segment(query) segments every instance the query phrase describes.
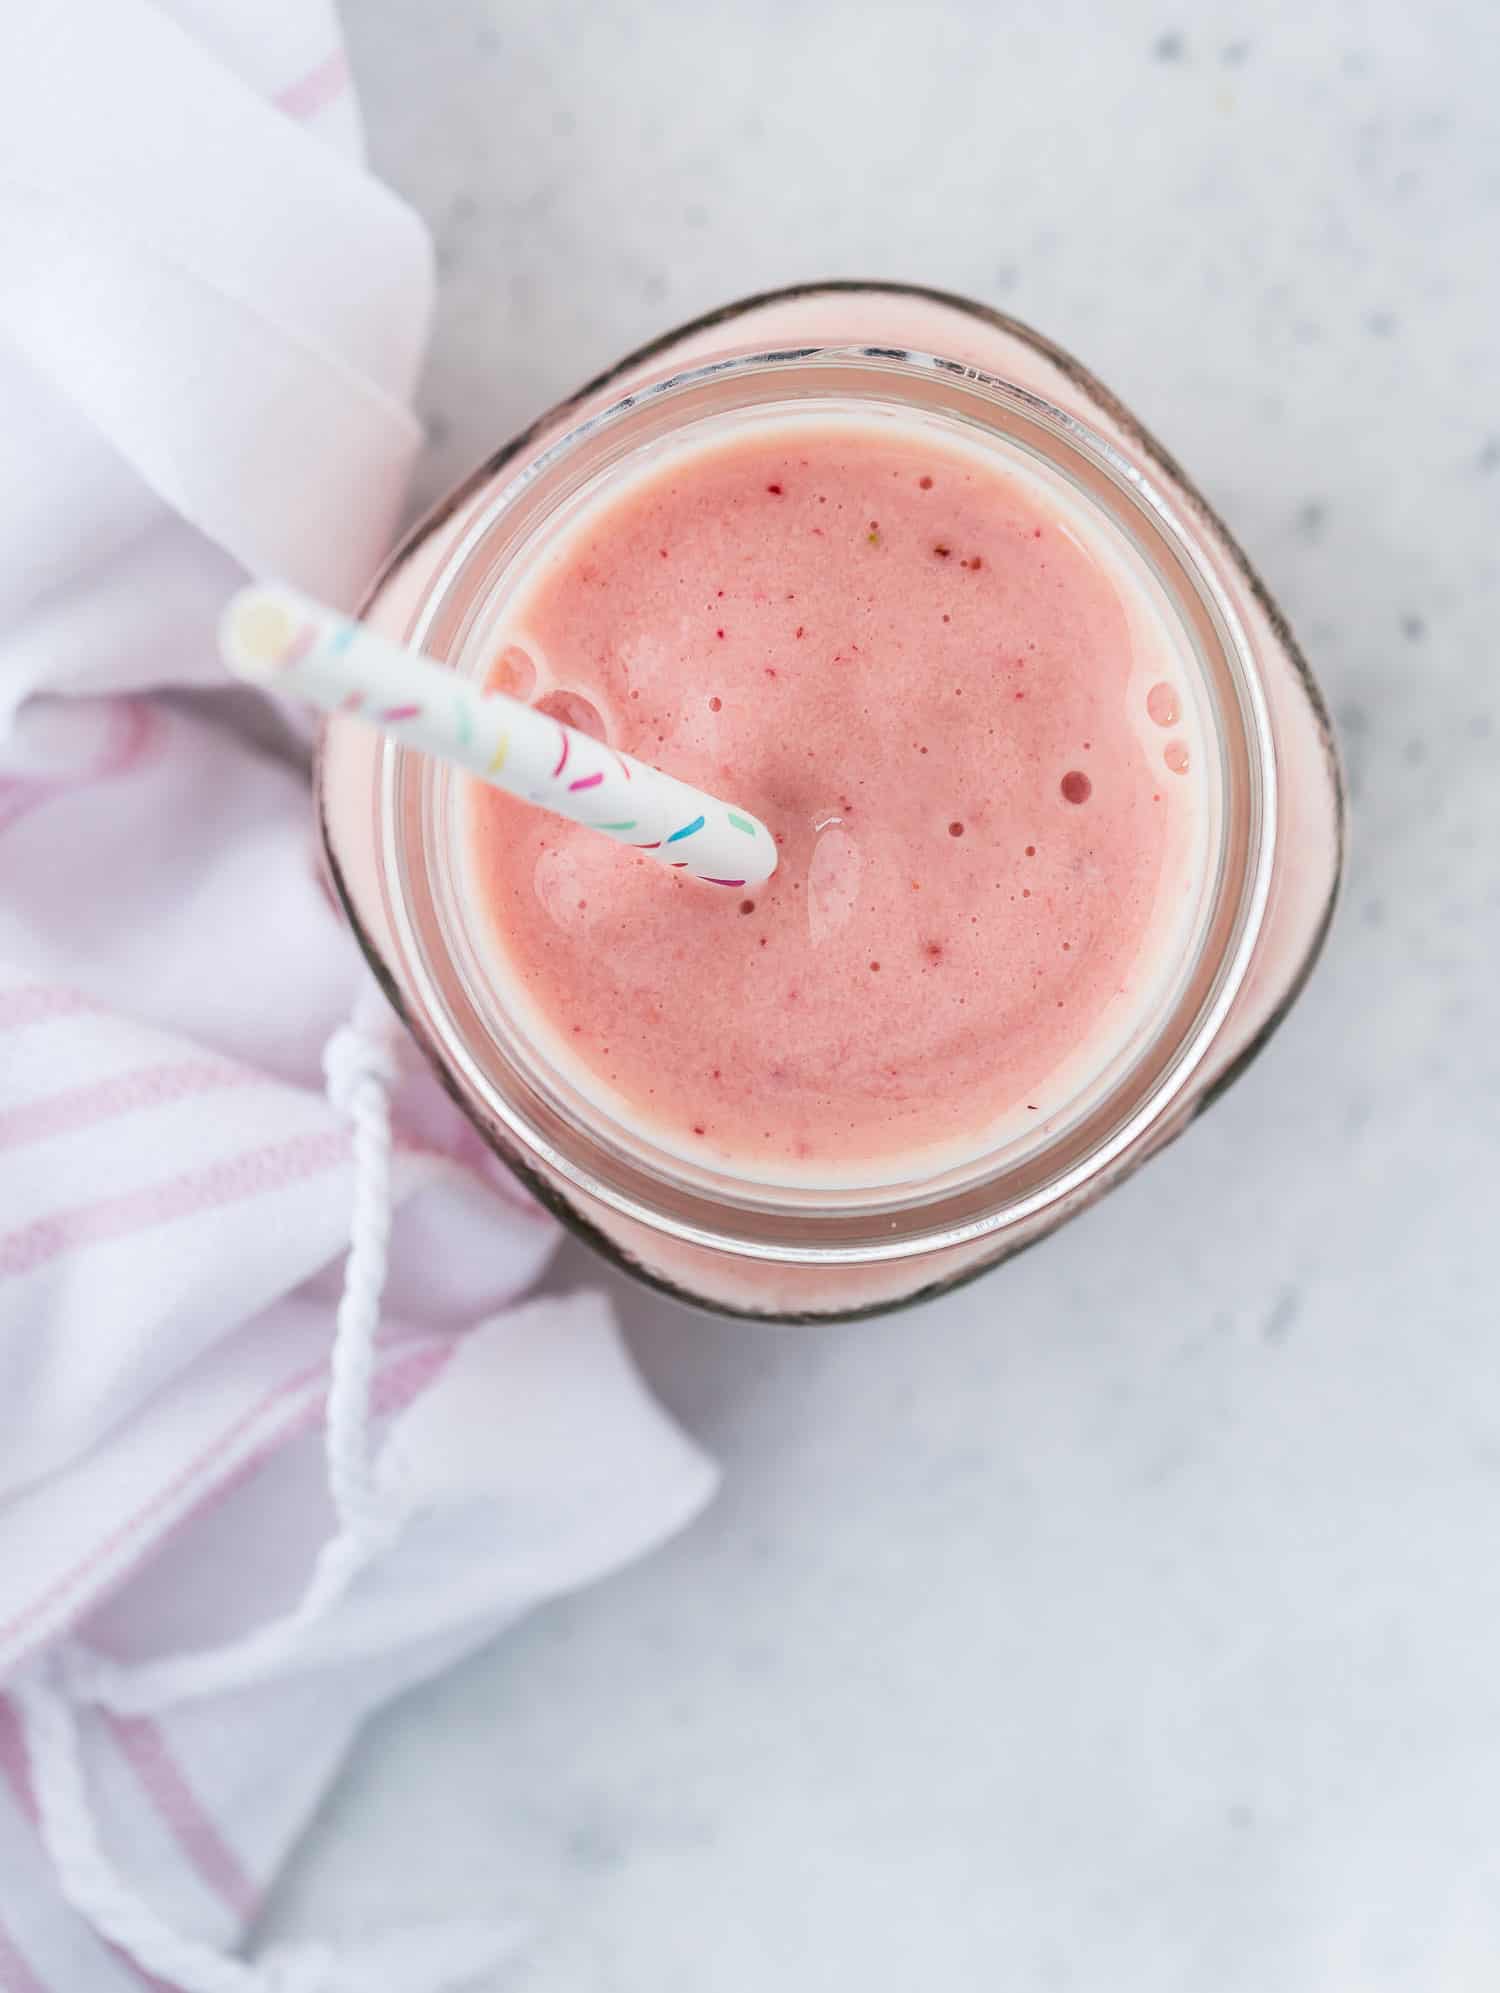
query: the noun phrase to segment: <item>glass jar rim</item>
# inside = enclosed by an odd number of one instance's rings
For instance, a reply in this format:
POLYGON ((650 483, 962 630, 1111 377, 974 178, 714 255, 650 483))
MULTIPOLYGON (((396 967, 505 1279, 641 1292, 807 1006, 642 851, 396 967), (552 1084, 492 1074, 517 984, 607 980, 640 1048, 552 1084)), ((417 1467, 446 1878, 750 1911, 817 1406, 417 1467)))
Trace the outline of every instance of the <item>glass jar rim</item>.
POLYGON ((888 386, 963 410, 978 429, 1014 442, 1018 427, 1089 470, 1096 500, 1119 504, 1113 523, 1151 535, 1214 648, 1214 663, 1234 700, 1215 716, 1236 715, 1245 753, 1235 767, 1241 851, 1234 878, 1221 861, 1215 893, 1217 956, 1198 966, 1204 987, 1170 1047, 1163 1026, 1082 1127, 1039 1138, 997 1172, 972 1177, 957 1196, 919 1183, 903 1196, 811 1201, 801 1193, 702 1174, 697 1190, 605 1149, 598 1131, 577 1127, 495 1076, 493 1041, 445 984, 450 962, 429 867, 436 839, 411 833, 415 823, 430 823, 432 766, 388 740, 380 751, 378 785, 379 870, 391 929, 426 1022, 432 1052, 487 1120, 529 1161, 623 1217, 685 1245, 784 1263, 845 1267, 938 1252, 1031 1222, 1081 1199, 1164 1121, 1207 1054, 1247 974, 1267 907, 1277 831, 1275 747, 1254 651, 1212 565, 1197 553, 1193 532, 1154 480, 1113 441, 1032 391, 968 365, 910 349, 839 344, 749 351, 680 370, 625 394, 556 437, 479 505, 415 606, 409 640, 443 659, 458 660, 473 623, 473 608, 496 569, 497 536, 525 503, 629 424, 684 420, 710 396, 752 396, 757 388, 807 394, 830 372, 888 386), (1160 1067, 1126 1104, 1118 1100, 1154 1053, 1160 1067))

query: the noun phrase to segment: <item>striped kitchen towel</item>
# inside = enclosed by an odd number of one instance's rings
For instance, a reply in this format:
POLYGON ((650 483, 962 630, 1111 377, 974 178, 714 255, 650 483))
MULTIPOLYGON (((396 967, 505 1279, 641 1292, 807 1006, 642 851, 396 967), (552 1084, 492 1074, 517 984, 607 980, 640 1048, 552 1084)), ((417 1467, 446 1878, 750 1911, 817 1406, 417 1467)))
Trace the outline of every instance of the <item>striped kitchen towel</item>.
POLYGON ((246 573, 272 572, 349 605, 390 539, 419 437, 409 402, 425 339, 432 265, 422 225, 367 173, 337 22, 323 0, 7 0, 0 36, 0 1039, 0 1989, 103 1993, 147 1983, 233 1993, 445 1984, 494 1955, 494 1929, 381 1936, 364 1959, 313 1951, 251 1963, 237 1955, 264 1891, 370 1710, 485 1641, 534 1603, 611 1570, 685 1523, 711 1492, 713 1471, 643 1390, 597 1297, 519 1299, 547 1261, 555 1228, 501 1172, 401 1044, 316 876, 305 770, 225 693, 180 694, 220 683, 211 634, 226 592, 246 573))

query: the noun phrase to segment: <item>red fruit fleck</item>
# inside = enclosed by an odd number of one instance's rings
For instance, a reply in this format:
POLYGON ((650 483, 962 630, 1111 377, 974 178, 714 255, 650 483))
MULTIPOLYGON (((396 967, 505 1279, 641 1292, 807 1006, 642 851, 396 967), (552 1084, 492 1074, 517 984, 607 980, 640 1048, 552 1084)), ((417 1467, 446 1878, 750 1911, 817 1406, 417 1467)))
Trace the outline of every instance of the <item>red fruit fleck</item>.
POLYGON ((872 960, 869 964, 869 968, 871 972, 879 972, 880 968, 880 962, 872 960))
POLYGON ((693 1124, 693 1133, 698 1136, 703 1136, 706 1132, 704 1124, 693 1124))
POLYGON ((799 625, 795 632, 795 637, 800 640, 804 635, 804 626, 799 625))
POLYGON ((978 571, 983 567, 983 562, 980 556, 976 555, 970 558, 969 565, 971 571, 978 571))
POLYGON ((725 636, 725 629, 721 627, 716 630, 717 639, 723 640, 725 636))
POLYGON ((948 827, 950 836, 956 838, 961 837, 964 833, 964 826, 962 822, 954 821, 948 827))
POLYGON ((1087 801, 1092 792, 1092 784, 1090 778, 1080 771, 1073 770, 1065 774, 1060 783, 1061 792, 1065 800, 1072 804, 1080 805, 1087 801))
POLYGON ((1036 854, 1036 847, 1033 845, 1028 845, 1025 849, 1025 855, 1033 858, 1036 854))
POLYGON ((951 547, 941 544, 935 544, 933 548, 933 552, 938 558, 945 559, 949 558, 951 554, 951 547))
POLYGON ((715 712, 719 712, 722 708, 722 701, 718 696, 710 698, 708 703, 710 711, 715 712))
POLYGON ((754 913, 756 903, 751 899, 743 899, 739 905, 739 911, 741 915, 748 915, 754 913))
POLYGON ((924 476, 919 479, 919 488, 926 490, 932 489, 933 484, 933 479, 929 476, 924 476))
POLYGON ((943 944, 937 941, 928 941, 924 946, 924 951, 930 961, 938 962, 943 959, 944 951, 943 944))
POLYGON ((782 495, 783 489, 781 483, 770 483, 766 488, 769 494, 778 496, 782 495))

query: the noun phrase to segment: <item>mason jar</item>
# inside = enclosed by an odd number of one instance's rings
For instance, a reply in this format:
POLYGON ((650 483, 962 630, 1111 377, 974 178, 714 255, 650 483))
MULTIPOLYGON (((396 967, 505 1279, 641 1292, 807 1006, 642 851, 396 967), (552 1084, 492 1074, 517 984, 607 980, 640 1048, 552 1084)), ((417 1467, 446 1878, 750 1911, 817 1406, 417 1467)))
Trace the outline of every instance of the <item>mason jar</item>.
POLYGON ((1054 1229, 1169 1141, 1252 1062, 1305 982, 1329 924, 1342 862, 1344 795, 1325 704, 1283 616, 1223 524, 1169 455, 1089 373, 1023 324, 956 297, 904 286, 836 282, 760 296, 707 316, 632 355, 499 450, 413 530, 379 575, 361 612, 372 625, 483 682, 509 588, 583 504, 685 441, 793 409, 854 415, 881 411, 944 427, 1055 480, 1166 603, 1208 753, 1210 858, 1176 957, 1160 966, 1153 997, 1116 1056, 1041 1124, 939 1173, 856 1187, 744 1179, 664 1150, 646 1130, 573 1083, 512 1007, 491 973, 462 884, 462 777, 345 717, 329 721, 319 754, 318 811, 331 880, 374 972, 439 1076, 497 1156, 565 1223, 638 1278, 713 1310, 787 1320, 834 1318, 894 1307, 966 1280, 1054 1229))

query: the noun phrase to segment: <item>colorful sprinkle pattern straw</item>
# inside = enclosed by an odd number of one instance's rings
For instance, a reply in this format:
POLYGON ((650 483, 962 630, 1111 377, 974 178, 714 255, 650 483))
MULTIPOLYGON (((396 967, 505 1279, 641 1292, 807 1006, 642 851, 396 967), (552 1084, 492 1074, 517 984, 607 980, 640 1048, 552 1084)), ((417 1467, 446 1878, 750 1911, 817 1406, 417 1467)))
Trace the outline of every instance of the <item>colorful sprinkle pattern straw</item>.
POLYGON ((761 821, 500 693, 489 693, 445 667, 392 642, 285 587, 250 587, 233 597, 221 624, 220 643, 225 662, 238 676, 305 700, 327 711, 356 714, 409 747, 441 758, 500 788, 640 851, 707 883, 727 887, 758 886, 776 870, 776 842, 761 821))

